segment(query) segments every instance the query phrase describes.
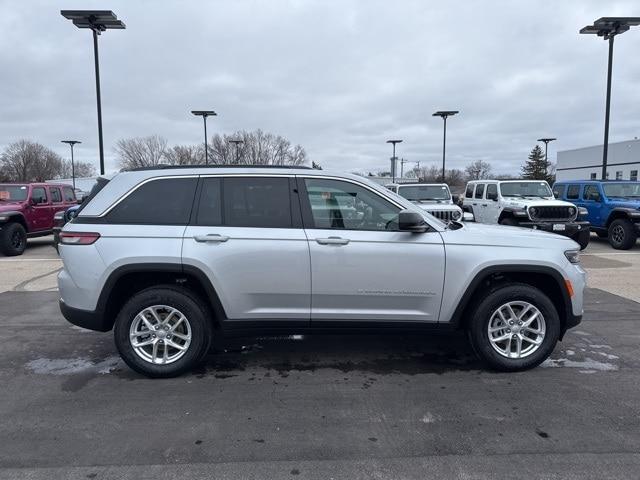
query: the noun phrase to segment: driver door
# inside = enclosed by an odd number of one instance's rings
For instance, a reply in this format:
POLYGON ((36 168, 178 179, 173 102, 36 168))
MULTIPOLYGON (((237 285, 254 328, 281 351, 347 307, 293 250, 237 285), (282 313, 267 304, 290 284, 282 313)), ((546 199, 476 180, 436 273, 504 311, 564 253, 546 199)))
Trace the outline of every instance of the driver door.
POLYGON ((438 322, 444 276, 444 246, 439 232, 414 233, 398 231, 398 213, 402 208, 364 185, 353 181, 316 177, 298 178, 305 230, 309 244, 311 267, 311 321, 317 326, 324 322, 349 321, 402 322, 438 322))

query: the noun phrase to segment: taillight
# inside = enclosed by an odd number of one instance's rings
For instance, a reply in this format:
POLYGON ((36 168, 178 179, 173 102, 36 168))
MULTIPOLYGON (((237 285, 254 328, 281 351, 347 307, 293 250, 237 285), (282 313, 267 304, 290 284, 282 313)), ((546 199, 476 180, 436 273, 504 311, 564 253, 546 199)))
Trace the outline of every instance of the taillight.
POLYGON ((94 243, 99 239, 100 235, 99 233, 91 232, 60 232, 59 239, 61 244, 70 245, 90 245, 94 243))

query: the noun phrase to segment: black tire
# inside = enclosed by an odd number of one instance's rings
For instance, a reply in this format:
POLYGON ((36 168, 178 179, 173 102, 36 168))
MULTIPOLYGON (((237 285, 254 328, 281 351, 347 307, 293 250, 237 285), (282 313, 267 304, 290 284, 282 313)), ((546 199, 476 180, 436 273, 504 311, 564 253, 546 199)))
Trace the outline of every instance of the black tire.
POLYGON ((22 255, 26 248, 27 242, 27 236, 25 228, 19 223, 14 222, 3 225, 0 231, 0 251, 7 256, 15 256, 22 255))
POLYGON ((626 219, 615 219, 610 225, 608 231, 608 240, 610 244, 614 249, 627 250, 631 248, 636 244, 637 236, 633 223, 626 219))
POLYGON ((212 324, 210 310, 200 298, 184 289, 171 286, 157 286, 142 291, 134 295, 123 307, 117 317, 114 328, 114 337, 117 348, 122 358, 128 366, 137 372, 152 378, 166 378, 178 376, 192 369, 198 365, 209 350, 212 339, 212 324), (129 339, 131 325, 142 310, 155 305, 164 305, 175 308, 181 312, 187 319, 191 330, 191 342, 183 355, 172 363, 164 364, 155 364, 145 360, 136 353, 129 339))
POLYGON ((582 250, 586 249, 590 241, 590 231, 586 230, 588 231, 581 231, 576 234, 571 238, 580 245, 580 250, 582 250))
POLYGON ((506 217, 499 221, 499 223, 502 225, 511 226, 519 226, 519 223, 515 218, 511 217, 506 217))
POLYGON ((534 368, 547 359, 552 352, 559 338, 561 329, 560 320, 556 309, 550 299, 540 290, 530 285, 517 283, 509 285, 503 285, 494 289, 476 302, 471 310, 472 314, 468 326, 468 335, 472 346, 479 358, 492 368, 501 371, 519 371, 534 368), (536 350, 522 358, 507 358, 496 351, 489 340, 488 326, 494 312, 501 306, 514 301, 522 301, 530 303, 538 309, 544 318, 546 331, 542 342, 536 350))

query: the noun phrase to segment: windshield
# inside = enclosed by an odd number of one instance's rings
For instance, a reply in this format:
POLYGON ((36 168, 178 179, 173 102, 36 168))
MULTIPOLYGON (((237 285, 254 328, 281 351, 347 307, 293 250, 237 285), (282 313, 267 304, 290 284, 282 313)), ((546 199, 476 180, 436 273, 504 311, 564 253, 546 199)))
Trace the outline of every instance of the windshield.
POLYGON ((502 197, 552 197, 553 195, 550 188, 546 182, 542 181, 540 182, 508 182, 499 184, 502 197))
POLYGON ((439 201, 444 200, 448 201, 451 197, 448 189, 446 186, 432 185, 413 185, 409 186, 398 186, 398 194, 411 201, 425 201, 434 200, 439 201))
POLYGON ((603 185, 604 192, 607 197, 639 198, 640 198, 640 183, 607 183, 603 185))
POLYGON ((28 187, 24 185, 0 185, 0 201, 23 201, 27 199, 28 191, 28 187))

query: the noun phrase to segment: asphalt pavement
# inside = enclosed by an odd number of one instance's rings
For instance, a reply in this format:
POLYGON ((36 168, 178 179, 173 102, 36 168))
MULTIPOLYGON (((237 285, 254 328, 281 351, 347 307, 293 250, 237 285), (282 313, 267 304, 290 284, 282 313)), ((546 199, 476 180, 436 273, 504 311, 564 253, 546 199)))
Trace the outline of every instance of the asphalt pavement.
POLYGON ((343 478, 347 479, 452 478, 576 478, 610 479, 637 478, 640 471, 640 304, 593 288, 587 292, 585 322, 570 332, 543 367, 513 375, 485 371, 472 355, 463 336, 313 336, 247 340, 230 342, 225 353, 212 354, 200 369, 176 379, 150 380, 131 372, 118 358, 111 335, 86 331, 65 323, 57 309, 57 292, 7 292, 0 294, 0 419, 0 479, 240 478, 343 478))

